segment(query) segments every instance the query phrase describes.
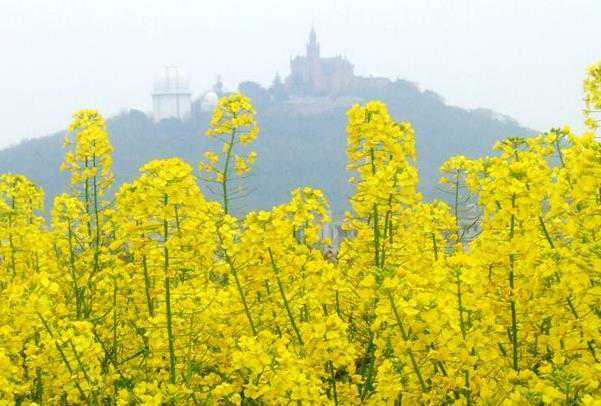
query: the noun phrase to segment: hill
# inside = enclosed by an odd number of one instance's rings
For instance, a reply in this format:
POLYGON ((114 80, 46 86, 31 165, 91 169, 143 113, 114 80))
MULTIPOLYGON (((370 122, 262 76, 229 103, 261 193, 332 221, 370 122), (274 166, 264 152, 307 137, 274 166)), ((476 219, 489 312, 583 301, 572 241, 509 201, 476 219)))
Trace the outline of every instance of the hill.
MULTIPOLYGON (((346 111, 353 103, 376 99, 386 102, 395 119, 411 122, 415 128, 421 184, 420 189, 427 198, 438 197, 437 189, 438 168, 449 157, 459 154, 475 157, 488 153, 496 140, 509 136, 521 136, 533 133, 512 119, 484 109, 468 110, 448 105, 434 92, 421 90, 410 82, 403 80, 392 81, 379 78, 359 78, 343 92, 329 97, 274 97, 273 89, 263 89, 257 84, 247 82, 241 86, 256 102, 261 131, 255 145, 259 156, 255 174, 249 181, 250 195, 238 203, 237 212, 269 207, 286 201, 292 188, 306 185, 321 188, 326 192, 336 213, 341 213, 346 207, 350 188, 347 183, 346 160, 346 111)), ((112 141, 115 147, 114 168, 118 185, 136 178, 140 166, 152 159, 179 156, 195 167, 211 141, 204 135, 211 114, 196 108, 189 119, 184 121, 169 119, 156 123, 144 113, 134 110, 109 119, 108 124, 112 141)), ((54 196, 67 188, 68 182, 67 175, 58 171, 64 153, 62 146, 64 132, 24 141, 17 145, 0 151, 0 173, 13 172, 25 174, 46 190, 48 208, 54 196)))

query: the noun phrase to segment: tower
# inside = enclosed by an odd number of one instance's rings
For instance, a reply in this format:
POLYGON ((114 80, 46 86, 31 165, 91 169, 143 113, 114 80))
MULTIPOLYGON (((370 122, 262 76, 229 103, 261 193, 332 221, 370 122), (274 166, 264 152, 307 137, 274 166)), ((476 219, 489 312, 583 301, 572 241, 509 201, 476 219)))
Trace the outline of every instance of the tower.
POLYGON ((316 33, 314 27, 312 27, 309 36, 309 42, 307 43, 306 50, 307 58, 311 60, 316 60, 320 58, 320 47, 318 42, 317 41, 316 33))
POLYGON ((153 101, 153 113, 155 122, 168 118, 176 118, 181 120, 189 116, 191 109, 191 92, 189 88, 189 84, 183 72, 176 66, 166 66, 162 75, 155 83, 152 95, 153 101))

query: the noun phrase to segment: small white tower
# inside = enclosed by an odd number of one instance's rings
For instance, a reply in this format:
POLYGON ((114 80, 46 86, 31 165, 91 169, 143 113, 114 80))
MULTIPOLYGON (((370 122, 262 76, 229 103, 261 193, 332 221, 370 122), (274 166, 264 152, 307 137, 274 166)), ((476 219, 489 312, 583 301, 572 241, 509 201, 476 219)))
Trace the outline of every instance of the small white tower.
POLYGON ((190 115, 191 107, 191 93, 187 79, 181 70, 176 66, 166 66, 162 75, 154 84, 154 90, 152 94, 153 100, 153 113, 155 122, 168 118, 172 118, 183 119, 190 115))

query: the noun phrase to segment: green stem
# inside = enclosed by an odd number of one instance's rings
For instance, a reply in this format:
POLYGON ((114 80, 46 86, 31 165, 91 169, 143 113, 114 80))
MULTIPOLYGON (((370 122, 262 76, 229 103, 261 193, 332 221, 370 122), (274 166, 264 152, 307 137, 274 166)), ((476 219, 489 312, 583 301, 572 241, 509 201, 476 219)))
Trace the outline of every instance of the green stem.
POLYGON ((150 276, 148 270, 147 259, 146 255, 142 255, 142 263, 144 276, 145 290, 146 299, 148 312, 151 318, 155 316, 154 308, 154 304, 152 299, 150 289, 151 291, 151 285, 150 276))
POLYGON ((76 302, 76 314, 78 320, 81 316, 81 299, 80 288, 79 290, 77 275, 75 261, 75 254, 73 244, 73 234, 71 220, 67 218, 68 224, 68 234, 69 256, 70 269, 71 273, 73 282, 74 293, 76 302))
MULTIPOLYGON (((388 292, 388 295, 392 310, 401 333, 402 338, 405 342, 409 342, 409 337, 402 321, 399 314, 391 292, 388 292)), ((414 371, 418 379, 422 392, 428 392, 429 389, 424 380, 419 367, 417 364, 415 357, 411 348, 407 348, 407 353, 409 357, 414 371)))
MULTIPOLYGON (((171 303, 170 283, 169 270, 169 251, 167 245, 166 246, 169 236, 168 223, 167 219, 163 219, 163 233, 164 271, 165 277, 164 281, 165 295, 168 341, 170 368, 170 380, 172 384, 176 384, 176 361, 174 345, 173 325, 171 303)), ((168 202, 168 196, 164 194, 164 206, 167 206, 168 202)))
POLYGON ((545 236, 545 237, 549 244, 552 249, 555 249, 555 246, 550 235, 546 226, 544 220, 542 216, 539 216, 539 222, 542 230, 545 236))
MULTIPOLYGON (((73 370, 62 348, 58 343, 55 338, 47 322, 39 312, 37 314, 45 328, 49 334, 51 338, 55 340, 55 346, 61 357, 71 377, 73 376, 73 370)), ((88 399, 84 392, 82 388, 77 380, 75 380, 74 383, 82 399, 88 399)))
MULTIPOLYGON (((556 249, 552 239, 547 231, 543 218, 539 215, 539 220, 544 233, 549 245, 552 249, 556 249)), ((590 339, 592 340, 587 341, 587 346, 593 358, 597 363, 600 360, 597 357, 596 351, 593 344, 595 343, 594 339, 590 339)), ((581 320, 578 314, 570 296, 568 296, 567 299, 568 306, 571 312, 576 320, 581 320)), ((581 330, 581 335, 583 334, 581 330)), ((558 277, 559 280, 559 274, 558 277)))
MULTIPOLYGON (((239 278, 237 270, 234 264, 232 259, 225 248, 223 248, 223 251, 226 262, 234 278, 238 292, 242 302, 246 316, 250 326, 253 336, 257 336, 257 330, 251 315, 247 300, 241 284, 239 278)), ((218 230, 217 234, 220 240, 222 247, 223 245, 223 239, 221 235, 218 230)))
POLYGON ((15 208, 15 199, 13 196, 11 206, 12 209, 8 217, 9 219, 9 243, 11 250, 11 260, 12 274, 14 278, 16 275, 16 249, 14 244, 13 235, 13 217, 16 211, 15 208))
POLYGON ((118 318, 117 295, 117 282, 115 277, 113 280, 113 328, 113 332, 112 330, 113 335, 112 354, 115 359, 117 358, 117 353, 118 353, 117 349, 118 327, 118 318))
POLYGON ((170 284, 170 279, 167 275, 164 282, 165 290, 166 311, 167 323, 168 344, 169 348, 170 372, 170 380, 172 384, 176 384, 176 362, 174 344, 173 324, 172 317, 171 307, 170 284))
MULTIPOLYGON (((370 334, 370 339, 368 343, 367 354, 369 363, 368 368, 366 380, 361 390, 361 401, 365 400, 368 392, 373 390, 373 378, 375 370, 375 351, 376 347, 374 341, 375 335, 372 330, 370 334)), ((363 371, 361 371, 361 375, 363 375, 363 371)))
MULTIPOLYGON (((95 174, 93 177, 93 204, 95 224, 94 260, 94 267, 93 274, 95 275, 100 269, 100 265, 99 261, 100 253, 101 236, 98 201, 98 194, 97 177, 95 174)), ((93 167, 97 169, 96 162, 96 157, 94 153, 93 158, 93 167)))
MULTIPOLYGON (((374 261, 376 269, 376 279, 379 283, 381 276, 381 272, 380 272, 384 265, 384 259, 381 251, 379 216, 378 206, 376 202, 373 203, 372 213, 374 245, 374 261)), ((375 371, 375 352, 374 333, 372 330, 367 349, 368 363, 369 361, 366 379, 361 391, 361 398, 363 401, 366 397, 368 392, 373 390, 373 379, 375 371)), ((376 175, 376 166, 375 151, 373 147, 370 150, 370 155, 371 171, 372 175, 376 175)), ((376 307, 378 299, 377 300, 377 294, 374 300, 374 308, 376 307)), ((368 121, 371 119, 368 115, 368 121)))
POLYGON ((298 341, 301 346, 304 346, 304 343, 297 325, 290 308, 289 303, 287 298, 281 281, 279 277, 279 271, 276 265, 271 248, 268 248, 268 251, 273 271, 275 275, 278 286, 285 308, 298 341))
MULTIPOLYGON (((458 308, 460 323, 460 327, 462 335, 464 342, 466 341, 467 333, 467 329, 464 317, 464 313, 462 293, 461 276, 460 271, 456 269, 456 282, 457 290, 458 308)), ((472 404, 471 397, 471 387, 468 369, 464 370, 466 389, 466 394, 467 404, 470 405, 472 404)))
POLYGON ((460 273, 458 269, 456 272, 456 283, 457 291, 458 305, 458 309, 460 321, 460 327, 462 334, 463 339, 465 340, 466 338, 467 330, 465 324, 463 312, 462 294, 461 283, 460 273))
POLYGON ((457 230, 457 242, 459 242, 459 223, 460 225, 459 218, 459 182, 460 176, 459 171, 457 171, 456 176, 454 195, 454 203, 453 207, 455 220, 456 220, 457 230))
MULTIPOLYGON (((228 146, 228 150, 226 154, 226 160, 224 165, 222 185, 224 212, 229 215, 229 204, 228 189, 227 185, 228 179, 229 167, 231 159, 234 141, 235 141, 236 129, 233 129, 229 141, 226 145, 228 146)), ((236 113, 233 116, 234 120, 236 117, 236 113)))
POLYGON ((69 340, 68 342, 70 346, 78 365, 83 374, 85 379, 90 387, 93 387, 93 383, 85 367, 82 362, 80 357, 75 346, 72 341, 73 340, 69 340))
POLYGON ((251 315, 247 301, 238 276, 237 270, 230 264, 230 268, 234 277, 238 292, 241 298, 246 315, 254 337, 257 335, 257 330, 251 315))
MULTIPOLYGON (((36 370, 35 387, 34 399, 38 404, 43 405, 43 394, 44 390, 43 383, 43 372, 41 368, 37 366, 36 370)), ((35 332, 35 342, 36 346, 40 347, 40 336, 39 332, 35 332)))
POLYGON ((433 245, 434 257, 435 261, 438 261, 439 256, 438 249, 437 240, 434 232, 432 232, 431 235, 433 245))
MULTIPOLYGON (((84 201, 86 214, 89 215, 90 213, 90 191, 89 178, 86 177, 84 187, 84 201)), ((88 237, 91 238, 92 234, 92 226, 90 221, 89 218, 87 222, 87 227, 88 237)), ((85 163, 85 169, 89 169, 89 161, 87 157, 86 156, 85 163)))
MULTIPOLYGON (((518 356, 519 346, 518 337, 517 315, 515 295, 515 258, 513 254, 509 254, 510 269, 509 276, 510 298, 511 324, 512 357, 514 370, 519 372, 518 356)), ((516 197, 514 193, 512 196, 512 212, 510 220, 510 242, 513 238, 515 233, 515 214, 512 213, 515 208, 516 197)))
POLYGON ((336 290, 335 297, 335 304, 336 312, 338 316, 341 320, 343 320, 340 303, 340 295, 338 290, 336 290))
POLYGON ((374 202, 373 209, 373 222, 374 244, 374 258, 376 267, 380 267, 380 239, 379 226, 378 207, 374 202))
POLYGON ((334 367, 332 361, 329 361, 329 366, 331 377, 332 389, 334 401, 335 406, 338 406, 339 404, 338 396, 337 392, 336 375, 334 367))

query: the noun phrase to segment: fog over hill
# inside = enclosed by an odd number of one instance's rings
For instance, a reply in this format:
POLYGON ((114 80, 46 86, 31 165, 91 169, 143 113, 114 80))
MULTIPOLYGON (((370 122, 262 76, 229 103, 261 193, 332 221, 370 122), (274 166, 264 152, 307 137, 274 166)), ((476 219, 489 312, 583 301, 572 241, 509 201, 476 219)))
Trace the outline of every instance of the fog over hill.
MULTIPOLYGON (((508 136, 523 136, 532 132, 507 116, 484 109, 468 110, 447 105, 441 96, 431 91, 423 91, 408 80, 356 76, 354 65, 343 56, 323 57, 315 30, 311 29, 304 54, 290 60, 290 72, 283 81, 277 73, 269 89, 250 81, 239 83, 239 90, 251 98, 257 110, 261 133, 252 148, 258 152, 258 161, 247 184, 248 197, 232 203, 233 210, 239 213, 258 208, 266 209, 286 201, 292 188, 310 186, 322 189, 330 199, 333 212, 340 216, 348 207, 348 198, 351 192, 347 180, 350 175, 346 170, 346 112, 353 104, 376 100, 385 101, 396 121, 409 121, 415 128, 421 189, 426 199, 442 197, 437 190, 440 164, 457 154, 475 157, 489 153, 495 141, 508 136)), ((133 109, 107 121, 114 149, 115 190, 121 183, 133 180, 138 175, 138 168, 150 160, 178 156, 196 168, 205 151, 215 142, 204 135, 217 99, 226 93, 220 80, 210 90, 193 101, 186 77, 178 67, 166 67, 164 75, 154 85, 152 116, 133 109)), ((25 174, 46 190, 47 207, 51 207, 52 198, 68 188, 67 176, 58 172, 64 153, 62 149, 64 133, 58 133, 44 138, 29 140, 0 152, 0 173, 13 172, 25 174)))
MULTIPOLYGON (((254 145, 258 158, 254 175, 249 181, 249 196, 233 204, 239 212, 260 208, 267 208, 286 201, 292 188, 306 185, 321 188, 328 196, 336 213, 340 213, 348 207, 347 198, 351 191, 347 181, 349 174, 346 170, 346 111, 353 103, 376 99, 386 102, 394 119, 411 122, 415 129, 420 177, 420 188, 426 198, 438 197, 437 190, 438 168, 449 157, 459 154, 475 157, 488 153, 496 140, 509 136, 520 136, 533 133, 512 119, 487 110, 467 110, 447 105, 439 95, 430 91, 422 91, 409 81, 357 77, 335 95, 291 95, 277 82, 267 90, 254 82, 241 83, 240 89, 252 97, 258 111, 258 119, 261 131, 254 145)), ((168 119, 156 123, 147 114, 133 110, 109 119, 108 126, 115 149, 114 157, 115 187, 136 177, 140 166, 152 159, 179 156, 196 168, 205 150, 210 147, 211 140, 204 135, 212 113, 200 109, 198 100, 192 107, 192 113, 186 120, 168 119)), ((58 172, 64 153, 62 146, 64 133, 57 133, 49 136, 30 140, 0 151, 0 173, 12 172, 25 174, 46 190, 48 210, 54 196, 68 188, 67 174, 58 172)))

